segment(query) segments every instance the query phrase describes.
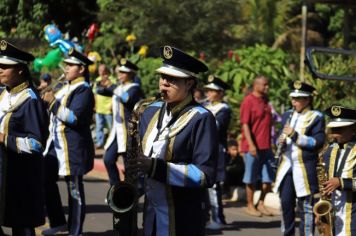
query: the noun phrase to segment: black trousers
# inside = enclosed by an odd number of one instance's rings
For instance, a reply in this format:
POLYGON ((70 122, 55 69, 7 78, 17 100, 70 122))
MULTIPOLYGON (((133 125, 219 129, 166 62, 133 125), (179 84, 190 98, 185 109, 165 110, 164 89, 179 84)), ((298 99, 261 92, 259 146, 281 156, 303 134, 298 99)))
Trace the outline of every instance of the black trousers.
POLYGON ((113 142, 110 146, 106 151, 103 158, 105 166, 108 173, 110 184, 111 185, 115 185, 119 183, 120 181, 119 173, 116 163, 118 159, 119 154, 117 153, 118 149, 116 138, 115 138, 113 142))
POLYGON ((85 217, 86 206, 85 203, 85 198, 83 180, 83 176, 65 176, 65 180, 67 184, 68 196, 68 202, 69 208, 68 221, 69 235, 77 236, 81 234, 85 217))
POLYGON ((59 170, 58 161, 53 148, 45 157, 45 200, 47 215, 49 219, 50 227, 55 227, 64 225, 66 222, 65 216, 62 205, 59 189, 57 184, 58 178, 58 168, 59 170))
POLYGON ((295 220, 296 214, 295 209, 296 205, 299 212, 300 217, 300 221, 299 228, 300 236, 304 236, 313 235, 315 226, 313 210, 314 200, 313 196, 309 195, 304 197, 297 197, 295 190, 294 185, 293 177, 291 172, 288 172, 282 181, 280 187, 280 194, 282 213, 282 228, 284 236, 291 236, 295 235, 295 230, 296 224, 295 220))

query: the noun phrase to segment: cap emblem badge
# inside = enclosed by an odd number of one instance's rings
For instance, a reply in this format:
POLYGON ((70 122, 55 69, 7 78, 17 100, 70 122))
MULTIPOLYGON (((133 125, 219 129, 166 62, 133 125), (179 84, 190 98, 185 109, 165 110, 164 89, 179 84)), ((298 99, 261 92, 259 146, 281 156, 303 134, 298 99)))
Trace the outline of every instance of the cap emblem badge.
POLYGON ((337 106, 333 106, 331 109, 331 111, 332 115, 336 117, 340 115, 341 113, 341 107, 337 106))
POLYGON ((73 53, 74 49, 72 46, 68 51, 68 55, 71 55, 73 53))
POLYGON ((168 59, 172 58, 173 54, 173 51, 171 47, 169 46, 164 46, 163 50, 163 54, 165 59, 168 59))
POLYGON ((209 83, 212 83, 214 80, 214 76, 213 75, 209 75, 208 80, 209 83))
POLYGON ((7 42, 3 40, 0 42, 0 49, 2 50, 6 50, 7 46, 7 42))
POLYGON ((125 58, 122 58, 120 61, 121 66, 122 65, 125 65, 127 61, 125 58))
POLYGON ((298 90, 302 87, 302 83, 299 81, 295 81, 294 84, 294 88, 298 90))

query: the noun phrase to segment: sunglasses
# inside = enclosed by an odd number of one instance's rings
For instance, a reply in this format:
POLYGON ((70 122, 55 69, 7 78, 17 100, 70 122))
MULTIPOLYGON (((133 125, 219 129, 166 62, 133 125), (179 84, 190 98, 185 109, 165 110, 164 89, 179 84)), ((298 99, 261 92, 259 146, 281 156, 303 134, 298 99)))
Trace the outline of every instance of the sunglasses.
POLYGON ((183 81, 186 81, 186 78, 180 78, 172 76, 165 74, 160 74, 161 79, 165 80, 169 83, 172 84, 177 84, 183 81))

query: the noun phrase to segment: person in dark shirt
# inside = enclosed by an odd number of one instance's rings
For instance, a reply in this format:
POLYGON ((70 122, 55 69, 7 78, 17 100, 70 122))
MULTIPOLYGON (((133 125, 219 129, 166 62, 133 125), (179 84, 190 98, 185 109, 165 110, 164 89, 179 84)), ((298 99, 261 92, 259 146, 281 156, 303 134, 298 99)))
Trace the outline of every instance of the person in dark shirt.
POLYGON ((230 197, 231 189, 232 188, 239 186, 243 186, 244 185, 242 181, 245 169, 243 158, 239 155, 238 148, 238 144, 236 140, 229 140, 227 144, 228 148, 227 150, 226 161, 226 177, 224 183, 224 189, 226 197, 230 197))

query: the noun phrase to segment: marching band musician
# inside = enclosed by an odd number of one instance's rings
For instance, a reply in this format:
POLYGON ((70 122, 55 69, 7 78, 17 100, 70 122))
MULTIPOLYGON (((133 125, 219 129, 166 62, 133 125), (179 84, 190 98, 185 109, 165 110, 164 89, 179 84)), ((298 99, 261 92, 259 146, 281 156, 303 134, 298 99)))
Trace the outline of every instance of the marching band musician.
MULTIPOLYGON (((112 128, 104 148, 105 148, 104 161, 110 180, 110 185, 117 185, 120 181, 119 173, 116 164, 119 154, 123 155, 123 158, 125 158, 127 138, 127 123, 130 117, 130 115, 136 103, 143 98, 143 93, 140 88, 139 84, 133 82, 138 69, 138 67, 133 63, 126 59, 122 59, 120 62, 121 65, 118 69, 119 72, 118 77, 120 85, 115 88, 113 92, 112 102, 113 112, 113 128, 112 128)), ((100 94, 111 92, 107 89, 100 94)))
POLYGON ((206 65, 178 49, 170 46, 165 46, 160 48, 163 65, 156 70, 160 75, 159 86, 163 101, 154 103, 147 107, 141 117, 139 127, 143 155, 131 162, 132 168, 136 167, 147 174, 145 190, 144 230, 145 236, 164 236, 175 235, 180 236, 193 235, 197 236, 205 235, 206 208, 205 204, 206 188, 212 186, 215 182, 216 169, 218 152, 218 145, 216 123, 214 116, 206 109, 194 101, 193 93, 197 80, 198 73, 208 71, 206 65))
POLYGON ((230 88, 228 84, 227 84, 219 78, 211 74, 208 79, 208 84, 204 86, 206 96, 208 101, 204 105, 208 110, 212 112, 215 117, 218 132, 219 146, 219 152, 217 164, 217 171, 216 182, 213 187, 208 189, 209 195, 210 206, 212 214, 212 220, 207 226, 207 228, 212 229, 217 229, 221 228, 225 223, 226 225, 225 217, 223 213, 222 196, 222 188, 221 184, 225 179, 225 162, 227 146, 227 129, 228 131, 231 115, 231 111, 229 105, 222 100, 225 94, 225 90, 230 88))
POLYGON ((325 127, 324 116, 319 111, 313 110, 312 97, 315 88, 307 84, 300 81, 290 82, 290 95, 293 109, 288 111, 283 115, 282 122, 283 129, 279 139, 279 145, 285 145, 285 150, 281 155, 275 181, 274 192, 279 191, 280 195, 282 212, 282 228, 283 235, 295 235, 295 210, 296 203, 295 199, 297 198, 301 221, 299 227, 300 231, 300 235, 313 235, 315 226, 314 221, 313 206, 315 201, 314 194, 318 193, 318 184, 316 170, 318 151, 323 145, 325 137, 325 127))
MULTIPOLYGON (((94 154, 94 146, 91 134, 90 125, 93 114, 94 106, 94 96, 88 82, 89 80, 89 72, 88 68, 93 62, 81 53, 71 48, 65 61, 66 82, 59 91, 54 94, 50 91, 45 93, 43 98, 48 104, 51 117, 51 123, 50 130, 52 134, 52 140, 47 141, 47 155, 54 153, 58 159, 59 169, 59 175, 64 176, 67 184, 69 205, 68 224, 69 235, 81 235, 85 215, 85 201, 83 181, 83 176, 93 168, 94 154)), ((59 228, 51 228, 41 233, 45 234, 54 234, 63 229, 59 228)))
POLYGON ((43 162, 43 157, 42 153, 48 134, 48 116, 45 106, 36 90, 33 87, 28 66, 28 62, 35 60, 33 55, 21 50, 4 40, 0 40, 0 83, 7 86, 0 91, 0 225, 8 227, 12 227, 12 235, 17 236, 35 236, 34 228, 45 223, 44 207, 43 162))
POLYGON ((325 185, 325 194, 331 194, 334 214, 334 235, 338 236, 345 235, 356 235, 356 227, 355 223, 356 217, 356 139, 356 110, 347 108, 340 106, 332 106, 324 112, 332 119, 327 125, 330 130, 330 135, 335 141, 329 147, 324 156, 324 160, 327 174, 329 178, 325 185))

